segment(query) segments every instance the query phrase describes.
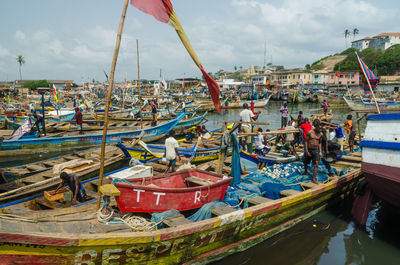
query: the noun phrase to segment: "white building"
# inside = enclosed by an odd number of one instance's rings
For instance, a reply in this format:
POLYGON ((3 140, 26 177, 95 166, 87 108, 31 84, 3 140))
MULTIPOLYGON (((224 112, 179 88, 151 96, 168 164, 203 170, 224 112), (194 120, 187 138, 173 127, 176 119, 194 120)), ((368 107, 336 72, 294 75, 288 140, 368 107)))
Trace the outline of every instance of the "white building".
POLYGON ((385 50, 392 46, 396 44, 400 44, 400 33, 382 33, 373 37, 372 38, 368 37, 358 40, 352 42, 352 48, 354 48, 360 51, 369 48, 385 50))
POLYGON ((312 73, 312 83, 315 84, 327 84, 328 82, 328 72, 324 71, 316 71, 312 73))
POLYGON ((219 85, 222 90, 228 90, 237 88, 241 85, 245 83, 243 82, 237 82, 233 80, 235 79, 223 79, 223 81, 222 82, 218 82, 219 85))

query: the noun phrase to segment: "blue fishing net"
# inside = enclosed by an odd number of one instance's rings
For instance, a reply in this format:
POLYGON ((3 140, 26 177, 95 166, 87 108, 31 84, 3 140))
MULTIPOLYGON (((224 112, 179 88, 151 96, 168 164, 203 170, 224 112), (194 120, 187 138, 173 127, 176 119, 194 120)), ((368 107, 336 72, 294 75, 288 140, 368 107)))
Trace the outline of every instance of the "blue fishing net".
POLYGON ((161 221, 167 218, 171 217, 175 215, 179 215, 180 213, 180 212, 174 209, 172 209, 167 211, 159 213, 153 213, 151 218, 151 222, 154 223, 159 223, 157 226, 158 229, 160 229, 164 227, 164 225, 161 221))
POLYGON ((219 207, 227 205, 225 202, 221 201, 214 201, 204 205, 195 213, 192 216, 188 217, 189 220, 193 222, 201 221, 203 220, 212 218, 212 210, 219 207))

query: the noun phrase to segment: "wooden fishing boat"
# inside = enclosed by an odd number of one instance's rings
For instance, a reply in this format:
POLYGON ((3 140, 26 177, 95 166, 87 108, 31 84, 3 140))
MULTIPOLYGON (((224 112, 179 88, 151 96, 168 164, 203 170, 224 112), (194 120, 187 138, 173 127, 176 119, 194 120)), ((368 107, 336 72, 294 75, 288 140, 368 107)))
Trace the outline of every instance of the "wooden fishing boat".
POLYGON ((367 121, 367 125, 364 138, 360 143, 362 150, 362 171, 367 181, 367 187, 360 199, 355 201, 353 209, 355 211, 353 214, 359 223, 365 224, 368 214, 373 195, 378 197, 397 208, 400 208, 400 118, 400 114, 396 113, 394 114, 381 114, 368 116, 367 121))
MULTIPOLYGON (((53 122, 70 121, 72 120, 75 114, 74 112, 70 112, 63 114, 59 115, 53 114, 55 115, 45 115, 46 122, 53 122)), ((26 115, 24 116, 4 115, 0 115, 0 121, 5 121, 7 117, 7 119, 14 122, 22 122, 26 120, 26 119, 30 117, 26 115)), ((36 119, 32 118, 31 118, 33 122, 36 119)))
MULTIPOLYGON (((98 132, 94 132, 93 134, 84 135, 80 135, 76 133, 70 133, 70 136, 55 136, 36 138, 22 138, 18 140, 3 140, 0 146, 0 156, 7 156, 20 155, 32 153, 42 152, 44 148, 46 151, 55 150, 66 150, 80 148, 87 148, 100 145, 103 137, 102 133, 98 132)), ((143 134, 142 140, 148 142, 157 140, 161 138, 169 132, 183 117, 183 114, 177 118, 160 125, 143 129, 137 128, 131 128, 125 131, 112 132, 108 134, 106 139, 107 143, 117 142, 121 140, 121 138, 132 138, 137 137, 141 134, 143 134)))
MULTIPOLYGON (((5 207, 0 215, 0 252, 3 264, 33 264, 101 264, 104 260, 117 261, 121 264, 206 264, 234 253, 245 250, 289 228, 323 210, 328 206, 352 194, 361 176, 360 169, 350 169, 346 175, 330 179, 327 183, 318 185, 304 184, 305 191, 285 191, 280 199, 272 200, 257 196, 248 199, 249 207, 236 210, 231 207, 214 209, 212 218, 197 222, 191 222, 182 214, 167 218, 162 221, 168 227, 159 230, 134 232, 124 224, 109 224, 99 223, 93 213, 96 209, 94 203, 90 201, 71 208, 58 209, 60 203, 48 203, 37 197, 35 205, 49 210, 28 209, 32 202, 23 202, 5 207)), ((85 183, 92 189, 96 186, 85 183)))
MULTIPOLYGON (((232 109, 239 108, 243 108, 243 104, 246 103, 250 106, 251 101, 242 101, 240 102, 228 102, 227 101, 228 105, 224 104, 221 104, 221 108, 226 109, 232 109)), ((254 101, 254 108, 263 108, 267 107, 268 104, 271 97, 270 95, 267 99, 262 100, 254 101)))
MULTIPOLYGON (((376 107, 375 102, 371 101, 367 102, 351 100, 347 97, 343 97, 345 101, 349 107, 352 111, 371 112, 376 112, 376 107)), ((400 102, 396 101, 382 101, 377 103, 381 112, 395 112, 400 111, 400 102)))
MULTIPOLYGON (((75 174, 81 181, 97 175, 100 168, 100 148, 97 147, 92 149, 63 156, 53 159, 38 162, 23 166, 0 170, 6 174, 20 175, 21 177, 11 182, 0 184, 0 204, 36 194, 53 188, 60 184, 61 180, 59 176, 62 171, 75 174)), ((106 149, 104 166, 106 171, 120 167, 125 160, 125 157, 117 146, 107 146, 106 149)))
POLYGON ((121 212, 145 212, 149 213, 156 212, 163 212, 172 209, 180 211, 190 210, 199 208, 205 204, 217 200, 224 200, 225 193, 232 178, 228 177, 225 178, 221 175, 196 169, 171 173, 164 175, 134 179, 123 182, 116 182, 115 184, 121 194, 115 197, 119 208, 121 212))
MULTIPOLYGON (((220 152, 220 148, 214 140, 209 142, 205 142, 200 144, 197 148, 196 145, 180 143, 180 148, 178 148, 178 151, 181 156, 192 157, 192 163, 200 163, 210 161, 218 158, 220 152)), ((130 147, 123 144, 120 142, 116 145, 121 148, 121 149, 128 159, 134 158, 140 160, 138 161, 144 162, 158 158, 162 158, 165 151, 165 146, 160 144, 148 144, 144 147, 130 147)), ((231 155, 231 150, 229 150, 228 155, 231 155)))

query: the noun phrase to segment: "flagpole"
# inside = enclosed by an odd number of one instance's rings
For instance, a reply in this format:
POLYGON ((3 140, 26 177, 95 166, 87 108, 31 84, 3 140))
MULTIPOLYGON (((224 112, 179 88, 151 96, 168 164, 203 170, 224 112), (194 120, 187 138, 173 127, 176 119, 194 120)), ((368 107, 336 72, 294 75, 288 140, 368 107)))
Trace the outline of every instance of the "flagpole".
POLYGON ((138 76, 138 80, 137 85, 138 83, 139 100, 139 104, 140 110, 139 109, 140 117, 140 121, 141 129, 143 129, 143 125, 142 108, 142 99, 141 94, 140 79, 139 62, 139 48, 138 39, 136 40, 137 48, 137 62, 138 76))
POLYGON ((104 159, 107 131, 109 120, 109 107, 111 99, 114 80, 114 75, 118 56, 120 45, 122 32, 125 18, 129 0, 125 0, 120 21, 115 47, 111 68, 109 84, 107 94, 105 110, 104 119, 104 124, 102 140, 101 148, 100 167, 99 181, 97 197, 97 210, 100 206, 100 187, 102 186, 102 182, 104 171, 104 159))
MULTIPOLYGON (((362 70, 363 74, 366 79, 370 90, 374 100, 378 114, 380 114, 381 113, 376 99, 372 88, 368 77, 365 72, 365 71, 361 64, 360 67, 362 70)), ((360 65, 359 57, 357 53, 356 51, 356 54, 360 65)))

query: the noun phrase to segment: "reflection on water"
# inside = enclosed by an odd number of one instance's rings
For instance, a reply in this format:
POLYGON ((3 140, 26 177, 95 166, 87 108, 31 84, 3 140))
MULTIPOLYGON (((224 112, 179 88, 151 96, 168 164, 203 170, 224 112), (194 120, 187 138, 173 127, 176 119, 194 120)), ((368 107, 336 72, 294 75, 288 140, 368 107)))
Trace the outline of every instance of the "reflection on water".
POLYGON ((366 228, 360 228, 352 222, 350 216, 351 202, 320 213, 288 230, 273 237, 241 253, 235 254, 213 264, 217 265, 228 264, 232 265, 257 264, 279 265, 292 264, 308 264, 329 265, 344 264, 348 265, 357 264, 373 265, 377 264, 400 265, 400 229, 398 224, 400 214, 395 212, 390 206, 384 205, 379 202, 375 203, 366 228))

